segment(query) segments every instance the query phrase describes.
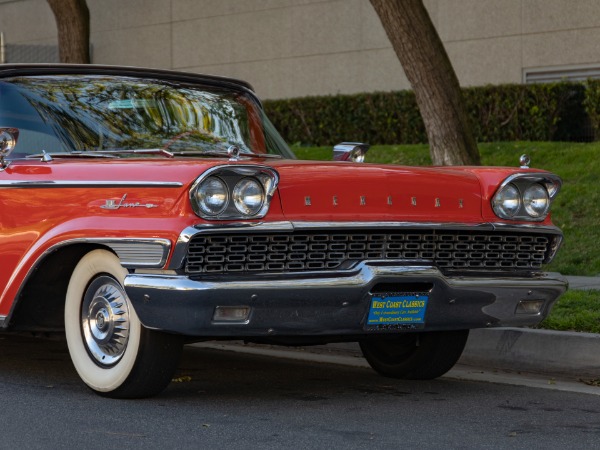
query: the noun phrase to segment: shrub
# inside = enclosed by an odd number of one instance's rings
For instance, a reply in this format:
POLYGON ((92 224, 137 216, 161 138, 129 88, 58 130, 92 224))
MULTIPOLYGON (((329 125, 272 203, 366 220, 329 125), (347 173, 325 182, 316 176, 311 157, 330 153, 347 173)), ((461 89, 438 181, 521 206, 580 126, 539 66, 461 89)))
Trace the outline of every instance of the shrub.
MULTIPOLYGON (((342 140, 366 142, 373 144, 404 144, 425 143, 428 138, 412 91, 398 91, 396 92, 297 98, 285 100, 273 100, 264 102, 266 112, 288 142, 302 145, 327 146, 334 145, 342 140)), ((594 98, 587 100, 585 86, 580 83, 562 82, 547 84, 487 86, 466 88, 463 92, 473 131, 478 141, 485 142, 523 140, 586 140, 586 110, 594 112, 596 128, 600 127, 600 83, 594 83, 594 98)))

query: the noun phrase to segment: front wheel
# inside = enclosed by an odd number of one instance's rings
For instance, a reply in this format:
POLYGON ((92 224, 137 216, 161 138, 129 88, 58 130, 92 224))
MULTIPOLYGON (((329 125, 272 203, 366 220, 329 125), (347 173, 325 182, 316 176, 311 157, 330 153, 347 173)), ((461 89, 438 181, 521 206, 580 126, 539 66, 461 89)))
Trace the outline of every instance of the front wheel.
POLYGON ((65 305, 65 330, 70 356, 81 379, 93 390, 101 395, 114 398, 141 398, 158 394, 168 385, 178 364, 183 345, 183 337, 150 330, 143 327, 124 290, 123 283, 127 271, 121 266, 118 258, 111 252, 104 250, 94 250, 85 255, 75 267, 68 286, 65 305))
POLYGON ((383 376, 401 379, 423 380, 436 378, 448 372, 456 363, 460 357, 467 341, 469 330, 461 330, 457 331, 448 331, 413 333, 407 333, 390 339, 386 338, 367 340, 360 342, 360 347, 365 358, 372 368, 383 376))

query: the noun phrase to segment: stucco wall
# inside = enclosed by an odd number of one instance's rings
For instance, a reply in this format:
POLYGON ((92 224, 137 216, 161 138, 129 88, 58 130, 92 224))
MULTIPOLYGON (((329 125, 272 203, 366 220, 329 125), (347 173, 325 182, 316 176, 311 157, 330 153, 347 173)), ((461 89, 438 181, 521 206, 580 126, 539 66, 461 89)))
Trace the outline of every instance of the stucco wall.
MULTIPOLYGON (((368 0, 88 0, 92 23, 93 62, 101 64, 125 64, 194 71, 237 77, 251 81, 262 98, 275 98, 404 89, 409 87, 400 65, 368 0)), ((511 82, 522 83, 524 69, 600 64, 600 9, 596 0, 427 0, 426 4, 463 86, 511 82)), ((0 0, 0 28, 7 42, 14 44, 56 44, 56 28, 52 14, 45 0, 0 0)))

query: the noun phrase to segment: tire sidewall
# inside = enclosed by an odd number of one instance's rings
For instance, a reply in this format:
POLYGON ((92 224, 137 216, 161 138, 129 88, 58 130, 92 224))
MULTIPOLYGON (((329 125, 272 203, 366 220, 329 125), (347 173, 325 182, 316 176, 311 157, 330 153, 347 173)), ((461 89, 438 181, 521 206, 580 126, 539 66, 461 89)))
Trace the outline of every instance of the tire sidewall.
POLYGON ((111 392, 123 385, 133 370, 140 348, 142 326, 130 302, 128 302, 130 320, 129 338, 122 358, 115 365, 108 367, 101 367, 93 361, 86 348, 81 328, 81 307, 84 295, 91 281, 100 274, 109 274, 123 286, 127 270, 122 267, 117 256, 107 250, 95 250, 86 254, 79 262, 73 272, 68 285, 65 303, 65 330, 68 347, 71 358, 76 370, 83 381, 92 389, 99 392, 111 392))

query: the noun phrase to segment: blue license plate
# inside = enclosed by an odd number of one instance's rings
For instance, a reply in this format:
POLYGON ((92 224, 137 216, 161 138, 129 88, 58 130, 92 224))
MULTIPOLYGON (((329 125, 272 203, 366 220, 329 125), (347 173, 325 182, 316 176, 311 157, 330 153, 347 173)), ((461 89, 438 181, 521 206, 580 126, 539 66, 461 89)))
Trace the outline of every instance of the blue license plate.
POLYGON ((397 327, 416 328, 424 326, 425 320, 425 314, 429 297, 427 294, 409 294, 372 294, 371 301, 367 322, 367 326, 372 327, 393 328, 397 327))

